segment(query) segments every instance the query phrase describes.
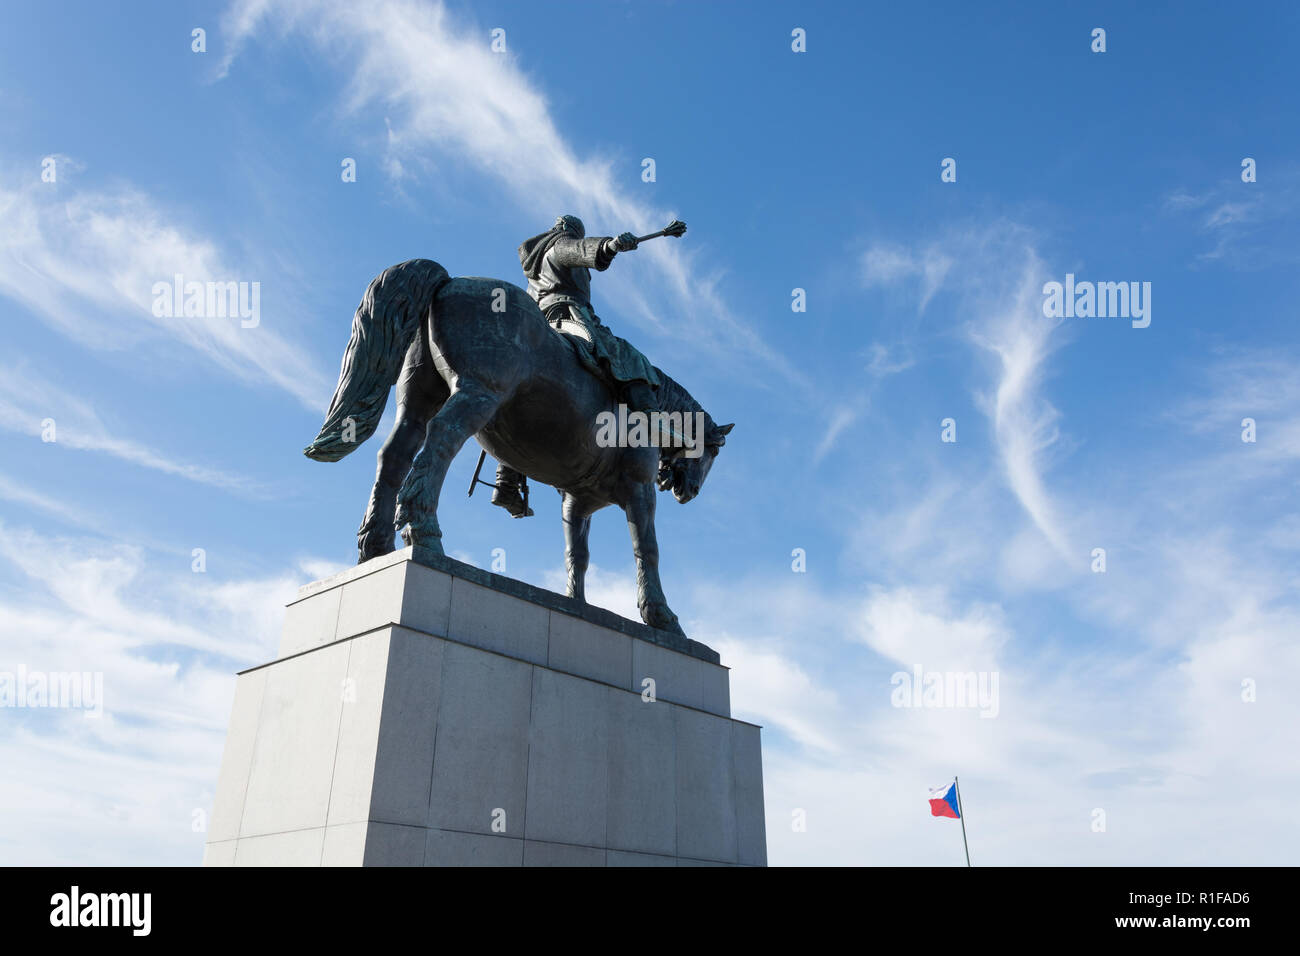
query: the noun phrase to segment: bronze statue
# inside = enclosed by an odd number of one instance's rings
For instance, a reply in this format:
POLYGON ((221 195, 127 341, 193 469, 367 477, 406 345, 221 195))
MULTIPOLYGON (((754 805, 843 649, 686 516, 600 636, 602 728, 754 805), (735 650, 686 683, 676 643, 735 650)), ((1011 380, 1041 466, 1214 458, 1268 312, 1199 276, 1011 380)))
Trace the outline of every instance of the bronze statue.
POLYGON ((372 281, 355 315, 336 390, 319 435, 303 452, 317 461, 339 461, 374 433, 394 383, 399 407, 394 428, 379 453, 376 481, 358 534, 359 562, 393 551, 395 527, 407 542, 442 552, 437 502, 450 462, 472 435, 503 467, 561 490, 569 595, 583 601, 591 514, 612 503, 626 513, 637 566, 639 610, 647 625, 682 632, 661 590, 654 523, 656 484, 683 504, 697 496, 732 425, 718 426, 684 388, 601 325, 589 307, 589 268, 606 269, 615 254, 651 237, 585 238, 579 223, 563 216, 556 228, 523 244, 520 251, 533 295, 503 280, 451 276, 436 262, 419 258, 390 267, 372 281), (616 409, 620 401, 642 409, 698 416, 703 423, 702 448, 671 442, 662 447, 600 441, 596 421, 616 409), (565 329, 559 335, 547 317, 565 329), (574 334, 585 340, 575 348, 574 334))

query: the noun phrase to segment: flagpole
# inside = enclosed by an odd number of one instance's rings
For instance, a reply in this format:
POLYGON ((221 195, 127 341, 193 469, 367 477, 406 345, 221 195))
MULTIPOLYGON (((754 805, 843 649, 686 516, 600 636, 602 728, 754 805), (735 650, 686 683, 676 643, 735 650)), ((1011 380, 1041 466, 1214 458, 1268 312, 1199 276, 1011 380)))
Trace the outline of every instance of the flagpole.
POLYGON ((954 783, 958 804, 959 814, 962 828, 963 842, 968 868, 971 866, 965 826, 965 814, 960 795, 960 789, 957 776, 955 774, 954 783))

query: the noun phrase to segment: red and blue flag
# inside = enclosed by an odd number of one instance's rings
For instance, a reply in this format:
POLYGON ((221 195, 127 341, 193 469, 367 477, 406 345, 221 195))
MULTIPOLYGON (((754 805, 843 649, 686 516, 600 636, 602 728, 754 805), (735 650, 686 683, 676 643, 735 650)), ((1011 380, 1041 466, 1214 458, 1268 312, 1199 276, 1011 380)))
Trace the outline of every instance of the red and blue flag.
POLYGON ((943 787, 930 789, 930 804, 932 816, 955 818, 960 819, 961 816, 956 791, 956 786, 955 782, 943 787))

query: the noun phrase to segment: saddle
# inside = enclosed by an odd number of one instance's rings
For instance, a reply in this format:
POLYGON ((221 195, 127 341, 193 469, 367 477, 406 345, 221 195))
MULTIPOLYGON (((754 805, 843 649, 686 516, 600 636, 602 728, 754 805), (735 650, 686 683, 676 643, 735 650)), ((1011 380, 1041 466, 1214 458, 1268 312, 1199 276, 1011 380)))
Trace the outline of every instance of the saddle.
POLYGON ((584 337, 563 332, 547 319, 548 329, 562 340, 567 348, 572 352, 579 365, 603 384, 613 398, 617 399, 621 391, 621 386, 606 367, 597 360, 590 347, 583 344, 586 340, 584 337))

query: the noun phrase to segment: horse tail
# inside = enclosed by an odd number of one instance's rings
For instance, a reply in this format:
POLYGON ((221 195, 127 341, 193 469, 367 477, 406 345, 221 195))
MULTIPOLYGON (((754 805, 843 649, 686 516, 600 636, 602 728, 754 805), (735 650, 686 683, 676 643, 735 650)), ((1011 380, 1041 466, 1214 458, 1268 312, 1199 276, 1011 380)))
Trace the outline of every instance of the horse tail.
POLYGON ((384 410, 391 386, 395 385, 408 349, 439 290, 451 279, 442 265, 428 259, 414 259, 390 267, 373 279, 354 315, 350 338, 343 357, 339 379, 323 424, 316 438, 303 452, 313 460, 330 462, 342 459, 375 432, 384 410))

